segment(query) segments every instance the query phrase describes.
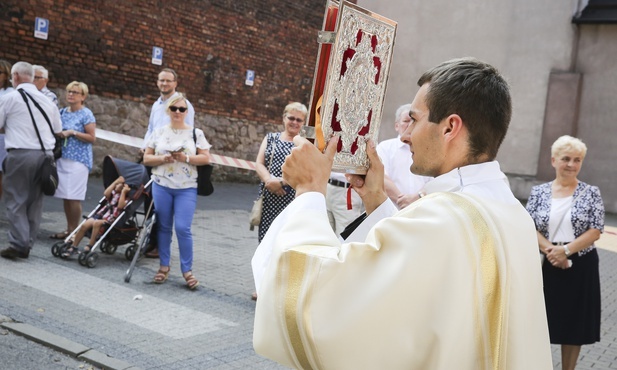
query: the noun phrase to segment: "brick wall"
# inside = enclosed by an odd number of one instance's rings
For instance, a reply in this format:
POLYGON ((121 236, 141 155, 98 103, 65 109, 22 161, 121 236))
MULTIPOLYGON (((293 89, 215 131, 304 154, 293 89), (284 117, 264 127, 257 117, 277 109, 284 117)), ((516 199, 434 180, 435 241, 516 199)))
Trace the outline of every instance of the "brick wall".
MULTIPOLYGON (((50 71, 49 87, 61 93, 66 84, 74 80, 82 81, 89 85, 93 110, 100 128, 137 135, 144 135, 150 105, 158 96, 155 77, 162 67, 171 67, 179 73, 179 91, 185 92, 195 107, 199 126, 204 128, 215 153, 253 160, 265 132, 280 129, 282 109, 289 101, 301 101, 308 105, 317 51, 316 34, 321 27, 325 0, 308 0, 300 2, 267 0, 186 0, 180 1, 148 0, 144 1, 24 0, 4 0, 0 5, 0 57, 13 63, 22 60, 46 66, 50 71), (33 38, 35 17, 49 18, 50 28, 48 40, 33 38), (163 47, 163 66, 151 65, 152 46, 163 47), (254 86, 248 87, 244 83, 247 68, 256 72, 254 86), (115 104, 109 102, 122 100, 115 104)), ((250 181, 255 178, 249 171, 221 169, 216 172, 225 179, 250 181)), ((98 140, 96 154, 113 150, 98 140)))

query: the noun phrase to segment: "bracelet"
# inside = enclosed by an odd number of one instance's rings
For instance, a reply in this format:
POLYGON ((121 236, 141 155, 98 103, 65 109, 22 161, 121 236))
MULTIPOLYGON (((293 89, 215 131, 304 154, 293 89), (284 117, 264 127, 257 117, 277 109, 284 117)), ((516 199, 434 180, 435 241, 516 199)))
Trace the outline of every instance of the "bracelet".
POLYGON ((184 156, 186 157, 186 163, 189 164, 189 155, 184 156))
POLYGON ((571 253, 569 249, 567 244, 565 245, 563 245, 564 251, 566 256, 570 256, 571 253))

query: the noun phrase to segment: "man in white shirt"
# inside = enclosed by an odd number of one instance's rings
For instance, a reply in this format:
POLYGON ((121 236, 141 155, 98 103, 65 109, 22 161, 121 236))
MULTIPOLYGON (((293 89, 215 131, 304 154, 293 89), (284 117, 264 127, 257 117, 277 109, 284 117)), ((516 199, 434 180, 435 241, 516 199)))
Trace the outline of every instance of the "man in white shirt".
POLYGON ((47 84, 49 80, 48 75, 48 70, 42 66, 38 65, 33 65, 35 75, 34 78, 34 83, 38 90, 42 93, 49 99, 58 107, 58 99, 55 93, 48 89, 47 84))
POLYGON ((400 209, 404 208, 412 202, 418 199, 423 193, 423 189, 426 183, 430 181, 432 177, 416 175, 411 172, 410 168, 413 162, 409 145, 400 140, 402 135, 408 127, 411 121, 409 114, 411 108, 411 104, 406 104, 401 106, 396 110, 395 119, 395 129, 399 137, 380 142, 377 148, 377 152, 384 166, 385 176, 385 189, 388 196, 392 201, 400 209))
MULTIPOLYGON (((180 93, 176 91, 178 83, 178 78, 176 72, 170 68, 165 68, 158 74, 157 85, 161 94, 161 95, 154 103, 152 107, 146 134, 145 133, 143 148, 145 148, 150 137, 154 131, 170 123, 170 118, 166 111, 166 106, 169 99, 180 93)), ((194 127, 194 120, 195 112, 191 103, 187 99, 188 112, 184 122, 194 127)))
POLYGON ((331 172, 327 187, 326 198, 326 203, 327 211, 331 226, 337 235, 340 235, 348 225, 364 212, 364 206, 360 197, 347 180, 344 174, 335 172, 331 172))
POLYGON ((0 251, 1 256, 8 259, 27 258, 36 239, 42 215, 43 194, 41 188, 40 168, 46 155, 51 155, 56 141, 55 137, 62 129, 58 108, 33 85, 34 71, 32 64, 19 62, 13 65, 11 72, 13 86, 17 89, 0 97, 0 129, 4 129, 7 156, 4 162, 4 197, 9 225, 8 236, 9 246, 0 251), (28 104, 38 128, 45 150, 43 151, 28 109, 28 104), (37 108, 32 100, 37 102, 50 120, 53 132, 50 128, 42 112, 37 108), (27 105, 19 90, 29 95, 27 105))
MULTIPOLYGON (((161 95, 154 103, 152 107, 147 130, 144 139, 141 154, 143 155, 150 137, 156 130, 169 124, 171 120, 166 110, 167 103, 169 99, 181 93, 177 92, 178 77, 176 72, 170 68, 165 68, 158 74, 157 85, 161 95)), ((150 250, 145 255, 149 258, 159 258, 158 251, 156 248, 157 232, 156 222, 151 233, 150 240, 150 250)), ((195 112, 193 107, 189 100, 185 99, 188 109, 184 122, 191 126, 194 126, 194 120, 195 112)), ((150 176, 151 167, 146 167, 150 176)), ((144 206, 149 207, 149 200, 144 206)))
POLYGON ((338 137, 331 138, 324 154, 302 137, 293 138, 296 145, 283 167, 283 177, 296 191, 297 197, 276 219, 258 248, 252 262, 259 300, 255 312, 254 345, 256 352, 289 367, 307 369, 461 369, 551 370, 552 364, 534 222, 512 193, 495 157, 508 128, 511 116, 511 99, 507 83, 494 67, 472 58, 463 58, 445 62, 424 73, 417 82, 420 88, 413 100, 410 115, 412 122, 401 138, 409 145, 413 160, 411 172, 436 178, 424 187, 428 195, 399 211, 385 193, 383 169, 373 142, 367 144, 370 167, 365 177, 351 176, 349 180, 362 198, 368 216, 344 243, 332 232, 326 214, 324 197, 338 137))

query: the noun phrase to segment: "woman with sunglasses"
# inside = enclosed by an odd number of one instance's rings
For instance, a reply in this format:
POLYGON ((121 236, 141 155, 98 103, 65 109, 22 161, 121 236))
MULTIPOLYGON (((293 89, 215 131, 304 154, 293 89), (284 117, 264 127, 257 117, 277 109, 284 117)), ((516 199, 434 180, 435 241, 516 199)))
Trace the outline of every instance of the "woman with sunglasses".
POLYGON ((79 226, 82 215, 82 202, 85 198, 89 175, 93 165, 93 158, 92 145, 95 141, 96 120, 91 110, 84 105, 89 93, 87 83, 73 81, 66 86, 66 99, 68 106, 61 109, 60 114, 62 122, 62 131, 57 135, 63 138, 62 155, 56 162, 59 179, 59 184, 54 197, 63 199, 65 215, 67 222, 67 230, 49 236, 53 239, 64 239, 79 226))
POLYGON ((166 110, 171 119, 171 123, 155 131, 148 141, 143 160, 144 165, 152 167, 152 191, 158 226, 158 244, 160 263, 160 267, 152 282, 159 284, 163 283, 167 280, 170 269, 172 229, 174 225, 178 241, 181 271, 189 289, 194 289, 200 284, 192 273, 193 253, 193 241, 191 227, 197 201, 197 171, 196 166, 210 164, 210 155, 209 150, 211 146, 206 139, 202 130, 194 129, 185 122, 188 108, 186 99, 181 93, 169 99, 166 110))
MULTIPOLYGON (((263 139, 256 160, 256 171, 261 181, 259 190, 259 194, 263 196, 262 215, 258 232, 258 242, 262 240, 274 219, 295 199, 295 191, 282 179, 282 166, 286 158, 294 147, 293 138, 298 135, 304 124, 307 113, 307 108, 303 103, 296 102, 286 105, 282 117, 284 128, 283 132, 270 133, 263 139)), ((254 292, 251 299, 256 300, 258 296, 254 292)))

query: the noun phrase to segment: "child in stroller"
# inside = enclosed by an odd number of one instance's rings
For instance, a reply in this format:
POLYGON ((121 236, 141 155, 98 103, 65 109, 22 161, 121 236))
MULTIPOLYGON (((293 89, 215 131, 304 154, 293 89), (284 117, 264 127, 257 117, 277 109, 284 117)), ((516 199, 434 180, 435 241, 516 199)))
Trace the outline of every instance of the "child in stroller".
POLYGON ((80 242, 83 238, 88 230, 92 229, 89 244, 83 249, 83 253, 88 253, 94 244, 101 231, 102 226, 112 224, 116 218, 120 215, 126 205, 130 187, 125 183, 125 179, 120 175, 113 183, 106 188, 104 195, 107 201, 105 205, 91 217, 84 222, 78 230, 72 243, 61 255, 63 258, 67 258, 79 252, 78 247, 80 242))

